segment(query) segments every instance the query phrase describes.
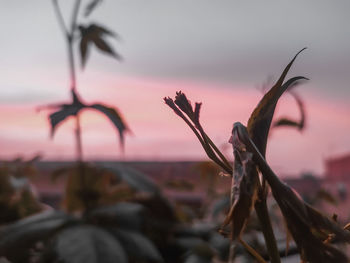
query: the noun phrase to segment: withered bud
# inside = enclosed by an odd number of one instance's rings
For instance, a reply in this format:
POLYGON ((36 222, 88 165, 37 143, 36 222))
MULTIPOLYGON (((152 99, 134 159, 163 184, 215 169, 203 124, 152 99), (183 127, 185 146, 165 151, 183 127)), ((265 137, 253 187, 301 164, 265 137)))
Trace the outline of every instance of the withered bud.
POLYGON ((173 100, 174 99, 172 99, 169 97, 164 97, 164 100, 165 102, 175 113, 176 114, 182 118, 186 117, 183 114, 175 104, 173 100))
POLYGON ((175 104, 193 121, 194 123, 195 115, 194 117, 194 112, 190 101, 187 98, 185 94, 180 91, 178 92, 176 92, 175 100, 175 104))

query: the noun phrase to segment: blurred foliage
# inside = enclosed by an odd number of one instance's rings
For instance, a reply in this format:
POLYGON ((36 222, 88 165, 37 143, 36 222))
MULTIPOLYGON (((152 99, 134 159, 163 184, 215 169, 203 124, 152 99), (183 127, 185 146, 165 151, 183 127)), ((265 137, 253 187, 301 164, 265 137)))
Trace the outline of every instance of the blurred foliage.
POLYGON ((35 192, 33 187, 30 183, 29 179, 35 176, 37 172, 33 163, 39 158, 37 156, 31 160, 25 161, 20 158, 7 162, 3 162, 0 167, 0 224, 9 223, 19 219, 41 211, 43 208, 37 200, 35 192))
POLYGON ((4 256, 13 263, 32 262, 89 262, 130 262, 134 263, 145 262, 211 262, 214 258, 223 259, 227 258, 228 240, 222 237, 216 230, 217 225, 198 223, 192 224, 182 223, 174 206, 163 196, 160 189, 149 179, 143 174, 125 166, 116 166, 112 169, 104 167, 97 167, 91 164, 83 163, 54 172, 54 179, 63 175, 67 176, 67 183, 63 206, 66 212, 52 210, 38 213, 2 227, 0 231, 0 256, 4 256), (132 179, 126 179, 129 174, 132 179))

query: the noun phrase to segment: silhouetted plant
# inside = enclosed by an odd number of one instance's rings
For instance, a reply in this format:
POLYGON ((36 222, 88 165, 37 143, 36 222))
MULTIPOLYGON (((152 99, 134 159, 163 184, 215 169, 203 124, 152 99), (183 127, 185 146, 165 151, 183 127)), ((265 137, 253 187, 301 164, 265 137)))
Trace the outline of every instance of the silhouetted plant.
MULTIPOLYGON (((271 262, 281 262, 266 204, 269 185, 276 201, 281 210, 290 232, 296 242, 302 262, 347 262, 346 256, 339 250, 329 244, 329 240, 341 242, 350 242, 350 233, 300 199, 296 193, 289 187, 281 182, 265 161, 265 155, 268 136, 277 102, 283 93, 298 82, 307 79, 301 76, 294 77, 283 83, 289 70, 297 56, 303 49, 291 61, 284 70, 276 83, 263 97, 249 118, 247 128, 240 123, 235 123, 232 131, 232 135, 229 142, 233 145, 234 162, 233 169, 226 159, 207 135, 200 124, 199 118, 201 103, 195 103, 195 111, 184 93, 178 91, 174 101, 170 98, 164 98, 166 104, 179 116, 186 122, 198 138, 209 158, 219 165, 226 172, 232 175, 231 198, 231 208, 224 222, 223 226, 230 224, 231 228, 229 232, 232 241, 230 252, 229 262, 233 262, 234 250, 237 240, 255 257, 258 262, 266 262, 255 250, 242 240, 242 234, 253 209, 255 209, 265 240, 266 245, 271 262), (258 177, 261 172, 262 176, 258 177)), ((285 118, 279 120, 273 125, 276 127, 286 125, 303 129, 305 118, 303 105, 299 97, 293 94, 301 113, 301 121, 295 121, 285 118)))
MULTIPOLYGON (((78 19, 80 14, 81 0, 75 0, 71 21, 69 27, 64 19, 57 0, 52 0, 59 24, 61 28, 67 44, 70 78, 70 89, 72 98, 72 102, 43 106, 38 109, 44 108, 57 110, 49 115, 51 127, 51 136, 52 138, 58 125, 62 124, 69 116, 74 116, 76 120, 75 134, 77 154, 77 159, 81 162, 83 157, 81 137, 81 130, 79 116, 82 110, 88 109, 92 109, 104 114, 113 124, 119 133, 121 146, 123 149, 124 139, 124 135, 129 129, 121 115, 118 109, 98 103, 91 104, 87 104, 83 102, 77 92, 77 88, 74 46, 79 43, 80 55, 82 68, 84 68, 90 53, 90 49, 94 46, 99 50, 121 61, 121 57, 106 41, 105 36, 117 37, 116 34, 102 26, 93 23, 86 25, 79 23, 78 19)), ((86 5, 84 15, 87 18, 93 11, 103 0, 92 0, 86 5)))

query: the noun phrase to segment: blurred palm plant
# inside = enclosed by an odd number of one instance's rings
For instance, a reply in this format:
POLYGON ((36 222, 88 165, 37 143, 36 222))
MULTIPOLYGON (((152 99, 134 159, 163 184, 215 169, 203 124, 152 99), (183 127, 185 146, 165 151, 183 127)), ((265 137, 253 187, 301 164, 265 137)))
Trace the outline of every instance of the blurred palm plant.
MULTIPOLYGON (((234 163, 233 168, 202 128, 199 119, 201 103, 196 103, 194 109, 184 93, 178 91, 174 100, 168 97, 164 98, 165 102, 177 115, 183 119, 196 135, 208 156, 227 173, 232 174, 231 199, 231 208, 224 222, 223 226, 230 224, 231 228, 229 232, 232 241, 229 262, 233 262, 234 250, 237 240, 255 257, 258 262, 265 262, 263 258, 250 246, 242 240, 242 234, 254 207, 264 236, 267 249, 271 262, 281 262, 266 203, 269 185, 276 201, 281 210, 290 232, 296 243, 303 262, 347 262, 346 256, 339 250, 329 244, 326 240, 332 235, 332 241, 350 242, 350 233, 340 227, 334 222, 301 200, 293 190, 281 182, 265 161, 266 145, 277 102, 283 93, 307 78, 300 76, 294 77, 284 82, 286 76, 297 56, 303 50, 302 48, 286 67, 277 81, 263 97, 251 115, 246 129, 241 123, 235 123, 229 142, 233 144, 234 163)), ((282 118, 274 123, 274 127, 286 125, 292 127, 296 127, 300 130, 304 128, 305 116, 303 103, 296 93, 291 93, 296 100, 301 113, 301 121, 295 121, 288 118, 282 118)))

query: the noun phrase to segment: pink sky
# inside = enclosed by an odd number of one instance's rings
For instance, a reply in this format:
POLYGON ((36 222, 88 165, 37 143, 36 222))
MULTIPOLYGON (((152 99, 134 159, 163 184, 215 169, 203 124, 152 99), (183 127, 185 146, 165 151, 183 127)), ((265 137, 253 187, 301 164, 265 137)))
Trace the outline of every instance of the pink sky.
MULTIPOLYGON (((231 158, 231 149, 227 143, 233 123, 239 121, 245 124, 250 114, 262 95, 258 90, 246 85, 238 85, 233 88, 226 86, 214 87, 208 84, 145 79, 136 80, 106 75, 98 77, 100 87, 104 88, 95 89, 97 82, 83 80, 81 92, 86 102, 101 102, 118 107, 124 115, 134 134, 126 138, 126 156, 121 156, 115 131, 107 119, 92 111, 86 111, 82 116, 84 156, 87 160, 100 159, 151 160, 189 160, 206 159, 204 152, 196 138, 182 120, 175 115, 163 102, 163 96, 174 96, 176 91, 183 90, 191 100, 203 102, 201 121, 207 132, 218 145, 223 148, 227 156, 231 158)), ((267 156, 268 160, 276 171, 285 174, 293 174, 305 171, 323 173, 323 160, 328 157, 348 152, 350 148, 348 133, 350 129, 349 108, 344 102, 329 101, 327 98, 317 97, 307 91, 311 84, 307 84, 297 89, 306 103, 307 117, 307 128, 301 133, 293 129, 280 128, 273 131, 270 138, 267 156)), ((16 105, 0 105, 0 119, 3 125, 0 130, 0 157, 5 158, 12 158, 18 155, 30 156, 36 153, 42 153, 45 159, 63 160, 74 158, 73 122, 70 120, 58 129, 54 140, 49 140, 49 129, 46 113, 34 111, 37 104, 28 103, 24 106, 16 105)), ((299 113, 291 96, 287 94, 281 100, 277 110, 277 116, 286 115, 297 118, 299 113)))

